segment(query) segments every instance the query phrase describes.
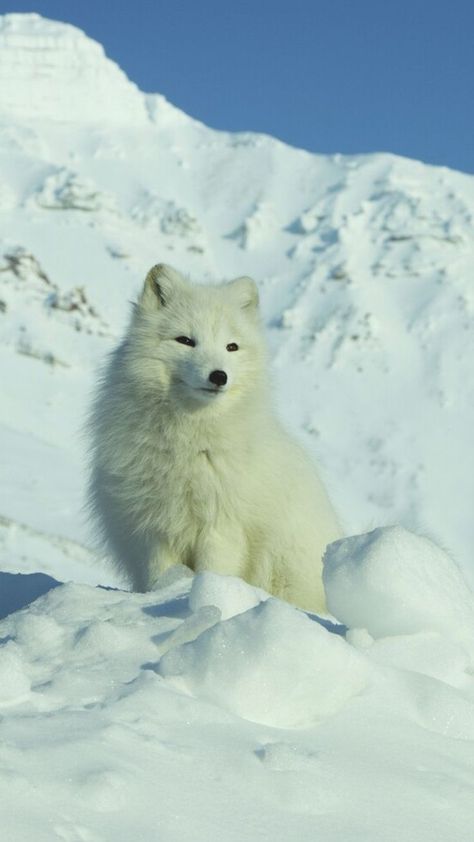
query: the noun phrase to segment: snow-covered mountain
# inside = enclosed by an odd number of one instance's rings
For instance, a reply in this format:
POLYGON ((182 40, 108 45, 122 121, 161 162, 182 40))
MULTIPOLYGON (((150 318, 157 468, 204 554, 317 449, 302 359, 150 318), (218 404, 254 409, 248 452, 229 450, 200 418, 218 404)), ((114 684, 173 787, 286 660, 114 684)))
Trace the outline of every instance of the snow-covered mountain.
MULTIPOLYGON (((57 759, 32 809, 38 821, 31 836, 32 814, 9 818, 7 841, 157 839, 146 817, 156 775, 164 789, 158 800, 162 839, 200 842, 213 833, 225 839, 294 838, 336 840, 446 839, 470 840, 468 786, 473 734, 472 641, 455 635, 456 609, 470 617, 470 600, 449 568, 433 566, 445 586, 448 610, 430 579, 431 554, 403 542, 381 546, 382 572, 393 586, 386 610, 393 623, 381 636, 369 623, 374 614, 364 553, 357 578, 347 580, 362 606, 348 644, 287 607, 259 608, 260 596, 242 584, 176 580, 160 597, 107 594, 87 586, 122 584, 95 552, 82 510, 85 480, 85 445, 82 428, 97 368, 124 329, 131 301, 151 264, 165 260, 199 281, 250 274, 259 282, 281 414, 317 457, 348 534, 395 522, 428 534, 450 550, 474 582, 473 544, 474 308, 474 177, 390 155, 316 156, 261 135, 219 133, 186 116, 158 94, 143 94, 90 38, 76 28, 31 14, 0 16, 0 355, 2 375, 0 477, 0 607, 5 614, 65 579, 80 583, 56 590, 5 622, 0 653, 0 706, 8 712, 10 753, 4 770, 7 798, 15 810, 31 785, 28 768, 43 768, 56 744, 57 759), (432 603, 421 624, 403 623, 393 601, 408 609, 406 580, 421 605, 425 592, 432 603), (395 572, 407 557, 418 572, 413 580, 395 572), (193 778, 205 756, 202 781, 189 801, 193 778), (289 674, 293 662, 303 689, 294 695, 289 674), (238 792, 246 806, 248 828, 231 796, 238 792), (117 809, 132 791, 128 824, 117 809), (49 825, 44 804, 63 803, 49 825), (279 699, 281 717, 268 713, 269 696, 279 699), (93 823, 80 816, 79 802, 95 815, 93 823), (158 654, 180 649, 158 668, 158 654), (231 648, 222 668, 217 665, 227 640, 231 648), (203 802, 213 811, 213 821, 198 812, 203 802), (256 678, 268 689, 259 701, 256 678), (27 759, 21 761, 17 746, 28 746, 27 759), (321 664, 316 683, 306 674, 321 664), (212 785, 223 801, 212 806, 212 785), (257 792, 262 810, 249 808, 257 792), (88 763, 82 755, 86 744, 93 749, 88 763), (255 636, 255 661, 247 645, 255 636), (177 787, 186 780, 184 803, 177 787)), ((340 585, 333 586, 334 606, 346 605, 340 585)))
POLYGON ((353 157, 311 155, 261 135, 217 133, 182 114, 162 97, 143 95, 95 43, 74 27, 27 14, 0 17, 0 204, 0 274, 2 306, 1 352, 5 376, 1 416, 6 445, 9 490, 0 511, 30 525, 88 543, 87 530, 78 513, 83 486, 83 445, 78 436, 94 370, 123 328, 130 302, 150 264, 164 259, 200 280, 250 273, 260 284, 282 412, 291 426, 301 429, 320 461, 348 532, 397 521, 434 535, 466 565, 472 564, 474 459, 470 442, 474 419, 472 364, 473 354, 474 178, 385 154, 353 157), (45 458, 51 467, 46 485, 38 480, 45 458))

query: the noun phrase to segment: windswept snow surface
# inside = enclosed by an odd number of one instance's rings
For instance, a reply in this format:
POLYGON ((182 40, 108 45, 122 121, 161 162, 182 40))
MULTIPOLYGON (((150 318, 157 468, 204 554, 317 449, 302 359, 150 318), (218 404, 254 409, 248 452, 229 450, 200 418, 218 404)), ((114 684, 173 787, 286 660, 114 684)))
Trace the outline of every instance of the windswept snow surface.
POLYGON ((144 95, 104 53, 102 48, 74 27, 29 14, 0 16, 0 362, 2 373, 0 412, 0 646, 0 836, 8 842, 122 842, 321 839, 325 842, 471 842, 474 816, 474 715, 472 594, 463 579, 474 581, 472 502, 474 498, 473 316, 474 178, 389 155, 315 156, 260 135, 217 133, 180 112, 158 94, 144 95), (95 551, 83 510, 86 465, 83 425, 97 368, 125 327, 129 304, 151 264, 164 260, 206 282, 250 273, 259 283, 280 413, 318 459, 348 534, 363 533, 330 546, 324 564, 329 607, 341 625, 309 616, 237 580, 173 570, 160 593, 137 595, 121 590, 125 584, 95 551), (403 526, 438 540, 443 550, 403 526))

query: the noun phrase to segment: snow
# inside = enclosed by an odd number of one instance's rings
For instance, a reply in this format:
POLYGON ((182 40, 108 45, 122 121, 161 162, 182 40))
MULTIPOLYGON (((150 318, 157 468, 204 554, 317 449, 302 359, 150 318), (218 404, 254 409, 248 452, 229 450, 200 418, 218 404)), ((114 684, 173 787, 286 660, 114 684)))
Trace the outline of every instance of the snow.
POLYGON ((220 619, 224 620, 248 610, 268 598, 268 593, 256 588, 249 589, 244 581, 238 578, 228 576, 224 577, 211 572, 204 572, 198 576, 194 577, 189 597, 190 608, 195 612, 210 605, 219 609, 220 619))
POLYGON ((324 582, 329 610, 342 622, 352 628, 365 628, 374 639, 397 634, 410 634, 426 631, 438 632, 448 638, 469 642, 474 658, 474 598, 459 569, 446 553, 428 539, 396 526, 349 538, 333 543, 328 547, 324 561, 324 582))
POLYGON ((75 26, 43 20, 38 14, 5 14, 0 21, 0 96, 3 112, 15 119, 38 114, 50 120, 76 120, 79 113, 83 120, 100 121, 107 120, 120 121, 129 120, 145 122, 148 118, 144 97, 114 62, 106 58, 101 45, 83 35, 75 26))
POLYGON ((474 299, 472 290, 474 178, 389 155, 315 156, 260 135, 217 133, 182 113, 158 94, 142 94, 92 40, 74 27, 30 14, 0 16, 0 362, 3 372, 0 411, 0 788, 3 839, 14 842, 104 842, 108 840, 273 840, 468 842, 472 835, 474 708, 473 532, 474 460, 471 444, 474 413, 472 376, 474 299), (97 370, 123 331, 131 301, 150 266, 163 259, 200 281, 249 274, 258 280, 279 408, 284 420, 318 459, 349 536, 327 549, 324 575, 331 618, 313 617, 233 578, 175 568, 165 573, 155 594, 130 594, 107 560, 98 555, 83 508, 87 467, 84 423, 97 370))
POLYGON ((367 680, 366 665, 361 657, 341 640, 305 615, 273 598, 256 607, 214 626, 202 633, 196 641, 168 652, 160 661, 160 674, 181 690, 208 701, 245 719, 279 728, 307 727, 336 712, 365 687, 367 680))
MULTIPOLYGON (((0 735, 7 751, 0 775, 5 839, 28 840, 34 825, 36 838, 129 839, 133 832, 143 839, 195 840, 217 835, 227 840, 254 839, 351 839, 458 840, 469 840, 472 818, 474 682, 461 646, 443 637, 392 629, 392 636, 378 639, 344 637, 344 631, 272 598, 261 600, 261 593, 237 579, 201 574, 193 579, 177 570, 173 581, 155 593, 140 595, 76 584, 41 583, 45 593, 28 607, 9 615, 0 624, 0 735), (213 592, 227 607, 227 620, 208 602, 213 592), (429 674, 436 660, 437 676, 429 674)), ((381 569, 385 563, 381 541, 373 552, 381 569)))

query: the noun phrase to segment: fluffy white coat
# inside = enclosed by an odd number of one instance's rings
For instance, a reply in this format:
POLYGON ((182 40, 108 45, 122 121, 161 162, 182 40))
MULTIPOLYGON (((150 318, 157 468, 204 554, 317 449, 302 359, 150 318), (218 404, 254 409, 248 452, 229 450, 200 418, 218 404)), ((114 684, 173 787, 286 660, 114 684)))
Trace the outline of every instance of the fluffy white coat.
POLYGON ((91 419, 93 445, 90 501, 105 541, 119 568, 127 573, 134 590, 152 590, 170 565, 183 564, 195 571, 208 570, 242 577, 247 581, 308 610, 323 611, 322 556, 327 544, 341 536, 336 516, 311 460, 283 429, 272 411, 264 340, 258 310, 258 294, 254 282, 245 277, 219 286, 191 285, 171 267, 160 264, 149 271, 140 299, 134 308, 128 334, 113 354, 101 381, 91 419))

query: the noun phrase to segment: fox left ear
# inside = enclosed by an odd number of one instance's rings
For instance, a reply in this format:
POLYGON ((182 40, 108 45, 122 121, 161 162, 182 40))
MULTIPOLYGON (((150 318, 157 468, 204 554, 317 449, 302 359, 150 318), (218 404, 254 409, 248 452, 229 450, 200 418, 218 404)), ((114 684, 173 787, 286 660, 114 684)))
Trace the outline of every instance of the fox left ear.
POLYGON ((173 295, 175 288, 184 284, 184 280, 180 274, 172 267, 166 264, 157 264, 151 268, 146 277, 142 293, 140 299, 140 304, 147 309, 156 309, 162 307, 166 307, 173 295))
POLYGON ((233 292, 237 301, 242 309, 255 310, 258 308, 259 300, 257 285, 250 277, 242 276, 228 283, 227 285, 233 292))

